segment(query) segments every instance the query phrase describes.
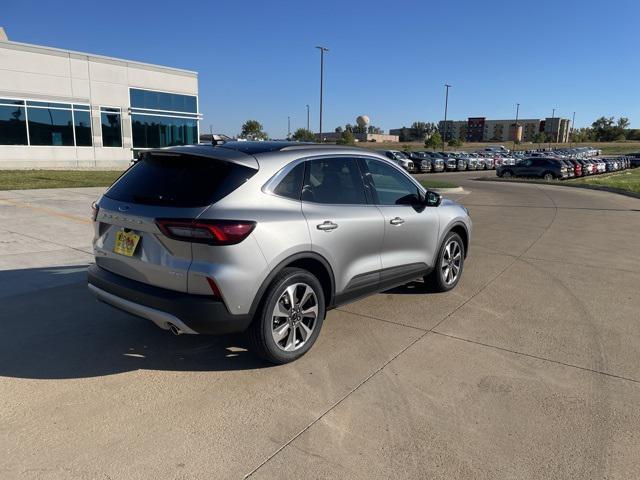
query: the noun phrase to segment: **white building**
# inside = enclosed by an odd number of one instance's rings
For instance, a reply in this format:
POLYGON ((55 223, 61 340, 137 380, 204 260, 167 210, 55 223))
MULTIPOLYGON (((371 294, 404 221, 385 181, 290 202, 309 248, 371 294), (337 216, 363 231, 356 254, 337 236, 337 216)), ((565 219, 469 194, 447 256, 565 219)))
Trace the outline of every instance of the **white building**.
POLYGON ((196 72, 83 53, 9 41, 0 27, 0 168, 60 168, 91 167, 106 168, 127 166, 137 150, 173 145, 197 143, 199 135, 198 78, 196 72))

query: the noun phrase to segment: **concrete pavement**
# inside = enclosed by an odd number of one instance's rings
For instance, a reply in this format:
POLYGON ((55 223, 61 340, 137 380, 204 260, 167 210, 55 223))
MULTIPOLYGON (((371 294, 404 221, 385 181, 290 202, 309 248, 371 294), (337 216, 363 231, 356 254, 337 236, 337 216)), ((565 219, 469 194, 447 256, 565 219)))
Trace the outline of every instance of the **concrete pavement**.
POLYGON ((0 479, 117 478, 377 478, 640 478, 640 330, 638 326, 640 271, 640 200, 603 192, 538 185, 476 182, 470 178, 491 173, 435 174, 461 182, 468 194, 453 197, 469 207, 475 226, 470 256, 459 288, 447 294, 428 294, 419 281, 331 311, 317 343, 309 354, 293 364, 274 368, 249 355, 242 337, 173 337, 144 321, 97 303, 86 290, 83 271, 90 260, 89 204, 101 189, 0 192, 0 326, 0 479))

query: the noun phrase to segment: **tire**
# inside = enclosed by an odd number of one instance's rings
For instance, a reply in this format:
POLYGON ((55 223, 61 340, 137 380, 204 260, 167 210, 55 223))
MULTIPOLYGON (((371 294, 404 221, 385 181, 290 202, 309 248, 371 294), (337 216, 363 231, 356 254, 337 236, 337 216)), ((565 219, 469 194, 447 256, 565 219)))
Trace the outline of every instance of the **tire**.
POLYGON ((511 178, 513 175, 511 171, 509 170, 504 170, 506 171, 502 172, 502 177, 509 178, 511 178))
POLYGON ((440 248, 434 270, 428 275, 424 277, 425 282, 436 292, 444 292, 449 291, 456 287, 462 275, 463 271, 465 254, 464 243, 459 235, 454 232, 449 232, 446 236, 440 248), (447 256, 451 257, 458 258, 458 263, 449 262, 447 256), (458 247, 453 247, 454 243, 458 247), (452 273, 456 276, 451 277, 452 273))
POLYGON ((250 349, 258 356, 271 363, 278 364, 289 363, 303 356, 314 344, 319 334, 325 315, 325 300, 322 286, 316 277, 306 270, 295 268, 284 268, 274 279, 264 295, 255 317, 247 332, 250 349), (292 294, 294 307, 290 308, 292 294), (315 303, 315 318, 312 317, 315 303))
POLYGON ((553 173, 549 172, 545 172, 543 175, 543 179, 546 181, 551 181, 555 179, 555 177, 553 173))

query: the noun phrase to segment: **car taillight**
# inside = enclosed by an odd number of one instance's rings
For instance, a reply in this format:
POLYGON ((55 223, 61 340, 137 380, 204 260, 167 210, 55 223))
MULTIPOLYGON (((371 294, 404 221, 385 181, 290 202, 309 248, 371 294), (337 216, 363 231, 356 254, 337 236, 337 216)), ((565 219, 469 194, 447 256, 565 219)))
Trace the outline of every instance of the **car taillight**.
POLYGON ((96 221, 99 211, 99 206, 95 201, 91 203, 92 215, 92 221, 96 221))
POLYGON ((255 228, 256 222, 252 221, 236 220, 199 220, 177 219, 157 219, 156 223, 159 229, 167 236, 173 239, 213 245, 233 245, 242 242, 255 228))
POLYGON ((222 297, 221 293, 217 285, 213 279, 209 277, 206 277, 206 279, 212 292, 214 297, 219 298, 221 299, 222 297))

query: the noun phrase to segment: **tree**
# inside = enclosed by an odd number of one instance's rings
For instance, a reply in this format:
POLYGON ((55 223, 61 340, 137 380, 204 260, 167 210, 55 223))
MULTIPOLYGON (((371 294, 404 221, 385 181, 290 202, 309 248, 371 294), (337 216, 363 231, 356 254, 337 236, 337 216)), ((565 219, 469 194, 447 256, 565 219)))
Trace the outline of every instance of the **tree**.
POLYGON ((338 133, 342 133, 344 131, 342 126, 339 126, 335 128, 335 132, 338 133))
POLYGON ((417 121, 412 123, 411 128, 412 132, 411 135, 414 139, 422 141, 432 134, 437 131, 437 127, 434 123, 417 121))
POLYGON ((241 136, 244 138, 259 140, 262 140, 268 138, 267 133, 263 131, 263 125, 256 120, 248 120, 242 125, 242 129, 241 136))
POLYGON ((533 142, 536 143, 544 143, 546 138, 544 133, 543 132, 539 132, 537 133, 536 133, 533 139, 533 142))
POLYGON ((314 142, 316 141, 316 137, 314 133, 304 128, 298 128, 294 133, 292 137, 294 140, 299 141, 314 142))
POLYGON ((434 149, 442 145, 442 136, 441 138, 439 131, 435 131, 430 137, 425 140, 424 144, 426 148, 430 148, 434 149))
POLYGON ((456 138, 457 139, 452 139, 448 141, 448 145, 452 147, 460 147, 464 144, 463 143, 461 140, 456 138))
POLYGON ((381 128, 371 125, 369 127, 368 125, 367 133, 372 134, 382 134, 383 132, 381 128))
POLYGON ((342 145, 353 145, 355 142, 355 138, 352 132, 348 130, 347 130, 342 133, 342 134, 336 143, 342 145))
POLYGON ((623 140, 625 137, 625 131, 629 126, 629 120, 625 117, 620 117, 616 122, 615 117, 606 117, 602 116, 592 123, 593 134, 596 141, 608 141, 623 140))

